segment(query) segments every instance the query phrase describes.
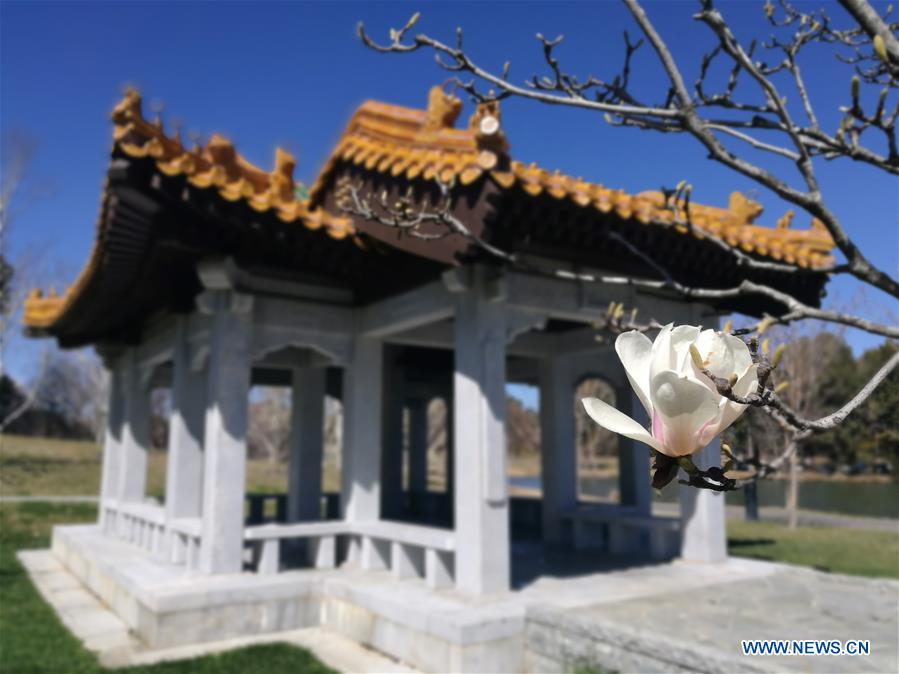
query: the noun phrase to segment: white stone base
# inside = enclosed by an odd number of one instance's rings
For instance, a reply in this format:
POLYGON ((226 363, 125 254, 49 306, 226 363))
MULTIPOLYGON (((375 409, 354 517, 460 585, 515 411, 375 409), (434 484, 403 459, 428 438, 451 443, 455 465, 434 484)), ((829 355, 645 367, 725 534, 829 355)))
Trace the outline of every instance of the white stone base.
MULTIPOLYGON (((543 577, 514 592, 484 596, 465 595, 453 589, 431 590, 421 578, 397 579, 388 571, 364 571, 346 566, 332 570, 300 570, 268 575, 252 574, 206 575, 164 562, 139 547, 101 535, 96 525, 55 527, 53 538, 53 556, 74 575, 64 582, 59 600, 75 606, 89 594, 78 588, 79 582, 117 614, 116 622, 94 616, 89 627, 96 632, 81 637, 113 641, 133 643, 144 662, 192 654, 270 639, 290 642, 297 633, 330 635, 373 650, 418 671, 535 674, 571 671, 582 665, 600 665, 615 672, 708 671, 764 670, 767 663, 745 663, 720 645, 731 644, 731 631, 709 644, 693 636, 673 641, 645 628, 647 613, 678 592, 690 600, 735 592, 738 585, 751 594, 760 583, 777 583, 791 588, 791 577, 777 581, 790 567, 736 558, 720 564, 675 562, 612 571, 543 577)), ((720 606, 706 600, 705 622, 694 629, 721 629, 720 606)), ((757 623, 777 625, 778 616, 765 614, 757 623)), ((808 609, 794 600, 794 613, 786 612, 785 620, 808 609)), ((76 633, 77 611, 67 623, 76 633)), ((860 629, 872 631, 876 625, 869 620, 860 629)))
POLYGON ((102 535, 95 525, 55 526, 52 545, 54 556, 93 593, 109 606, 147 650, 161 650, 320 626, 426 672, 521 672, 524 668, 524 604, 510 595, 474 599, 449 590, 433 591, 418 579, 397 581, 387 571, 371 572, 345 568, 331 571, 301 570, 266 576, 248 573, 209 576, 158 560, 137 547, 102 535))

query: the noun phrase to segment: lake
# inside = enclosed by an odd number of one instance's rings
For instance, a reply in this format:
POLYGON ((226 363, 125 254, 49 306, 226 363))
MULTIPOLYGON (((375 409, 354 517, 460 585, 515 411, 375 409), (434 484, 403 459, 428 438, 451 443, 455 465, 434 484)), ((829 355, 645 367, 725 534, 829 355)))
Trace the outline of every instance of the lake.
MULTIPOLYGON (((824 481, 808 481, 800 484, 800 509, 870 517, 899 518, 899 483, 875 483, 824 481)), ((786 480, 762 480, 758 485, 760 506, 785 506, 786 480)), ((617 478, 581 479, 581 492, 605 500, 610 500, 617 489, 617 478)), ((522 488, 539 489, 541 485, 540 476, 527 477, 510 477, 510 484, 522 488)), ((726 494, 727 505, 744 505, 742 489, 726 494)), ((670 485, 656 499, 665 502, 677 501, 677 489, 670 485)))

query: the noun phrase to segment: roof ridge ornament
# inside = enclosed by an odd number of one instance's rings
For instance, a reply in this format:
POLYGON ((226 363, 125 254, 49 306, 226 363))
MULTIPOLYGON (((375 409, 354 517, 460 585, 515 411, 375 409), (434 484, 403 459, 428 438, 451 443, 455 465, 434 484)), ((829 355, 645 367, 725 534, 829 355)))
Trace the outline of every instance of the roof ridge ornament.
POLYGON ((125 90, 123 98, 113 109, 111 117, 114 123, 119 124, 125 124, 134 120, 143 118, 142 111, 142 99, 139 93, 134 87, 128 86, 125 90))
POLYGON ((430 88, 428 96, 428 103, 425 122, 421 130, 427 132, 436 132, 441 130, 454 128, 456 122, 462 109, 462 101, 454 95, 446 91, 442 85, 436 85, 430 88))
POLYGON ((485 169, 490 170, 496 167, 500 156, 508 152, 509 146, 501 126, 501 115, 499 99, 487 99, 479 102, 469 119, 469 130, 474 133, 476 142, 480 152, 477 163, 485 169))

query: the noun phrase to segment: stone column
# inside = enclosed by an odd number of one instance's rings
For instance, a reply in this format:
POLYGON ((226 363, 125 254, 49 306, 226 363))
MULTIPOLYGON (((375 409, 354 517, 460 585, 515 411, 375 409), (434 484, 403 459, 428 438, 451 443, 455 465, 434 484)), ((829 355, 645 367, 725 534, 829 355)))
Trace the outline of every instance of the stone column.
POLYGON ((383 386, 384 394, 383 442, 381 451, 380 468, 381 484, 380 482, 382 516, 386 518, 398 518, 403 512, 403 420, 404 414, 402 376, 398 369, 397 352, 394 347, 384 346, 385 355, 383 359, 384 379, 383 386))
POLYGON ((409 490, 414 493, 423 494, 427 492, 428 482, 428 433, 427 400, 417 398, 410 401, 408 406, 410 419, 409 440, 409 490))
POLYGON ((574 509, 577 505, 577 456, 572 378, 570 371, 570 359, 563 357, 541 359, 539 366, 542 494, 543 540, 550 544, 562 544, 568 542, 562 517, 563 513, 574 509))
POLYGON ((505 433, 505 364, 506 320, 502 305, 488 302, 479 290, 468 290, 459 295, 455 319, 454 430, 455 456, 455 524, 456 540, 455 569, 456 585, 459 590, 479 594, 508 591, 510 583, 509 507, 507 489, 505 433))
POLYGON ((322 474, 324 405, 326 382, 326 368, 295 368, 292 373, 292 397, 288 486, 287 519, 291 522, 321 520, 322 474))
MULTIPOLYGON (((726 561, 727 555, 725 500, 722 493, 678 485, 681 510, 681 557, 688 561, 713 563, 726 561)), ((693 456, 694 463, 703 468, 720 464, 720 440, 717 438, 700 452, 693 456)), ((717 316, 711 314, 700 305, 691 305, 690 310, 690 322, 694 325, 702 325, 706 328, 717 328, 719 322, 717 316)), ((681 470, 680 478, 686 480, 686 476, 681 470)))
POLYGON ((173 368, 171 411, 168 441, 166 478, 166 520, 200 517, 202 511, 204 458, 203 454, 206 401, 207 372, 201 367, 196 370, 192 368, 189 338, 189 317, 181 316, 176 329, 173 368))
POLYGON ((103 533, 110 533, 114 527, 115 516, 110 517, 105 506, 110 502, 114 502, 118 498, 123 431, 125 375, 119 362, 111 362, 109 366, 109 397, 101 473, 99 525, 103 533))
MULTIPOLYGON (((640 514, 650 515, 652 492, 649 470, 650 461, 649 450, 645 445, 619 435, 617 436, 619 451, 619 485, 621 505, 631 507, 640 514)), ((648 426, 645 409, 630 387, 620 386, 616 388, 616 401, 620 401, 617 408, 639 422, 644 427, 648 426)))
MULTIPOLYGON (((686 561, 718 563, 726 561, 727 557, 725 510, 724 497, 722 493, 678 485, 681 510, 682 537, 681 546, 681 557, 686 561)), ((720 465, 720 441, 716 438, 711 444, 693 457, 694 463, 704 468, 714 465, 720 465)), ((686 479, 686 475, 681 472, 681 479, 686 479)))
POLYGON ((451 502, 455 497, 455 445, 454 432, 455 428, 454 415, 454 394, 451 386, 443 397, 446 413, 446 434, 445 438, 446 446, 445 468, 446 482, 446 492, 451 502))
MULTIPOLYGON (((341 506, 344 519, 349 522, 376 521, 380 519, 381 496, 380 491, 383 404, 383 345, 381 340, 358 336, 354 340, 351 361, 344 372, 345 377, 343 394, 345 427, 342 469, 341 506)), ((348 550, 348 561, 354 562, 360 560, 365 564, 364 550, 360 550, 356 541, 352 541, 348 550)))
POLYGON ((202 531, 198 568, 205 573, 236 573, 242 570, 245 483, 246 477, 246 439, 248 398, 251 370, 252 297, 222 290, 204 292, 198 301, 202 311, 211 315, 207 377, 207 401, 204 432, 204 473, 202 531))
POLYGON ((124 417, 118 469, 118 499, 120 503, 133 502, 142 502, 145 497, 147 470, 147 454, 149 446, 150 428, 150 404, 149 393, 142 380, 136 349, 132 348, 126 356, 127 369, 125 378, 124 417))

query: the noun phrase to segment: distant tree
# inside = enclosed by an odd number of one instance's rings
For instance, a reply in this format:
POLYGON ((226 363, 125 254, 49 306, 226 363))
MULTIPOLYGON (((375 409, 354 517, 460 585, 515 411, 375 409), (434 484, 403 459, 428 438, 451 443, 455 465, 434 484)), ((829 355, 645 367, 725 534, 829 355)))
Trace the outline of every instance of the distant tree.
POLYGON ((96 441, 101 441, 107 414, 108 384, 106 372, 96 355, 86 350, 66 352, 49 348, 44 357, 44 365, 37 381, 33 383, 35 394, 34 410, 39 413, 53 415, 64 421, 79 433, 85 432, 96 441))
MULTIPOLYGON (((40 255, 24 252, 11 261, 9 257, 7 242, 10 228, 16 216, 33 200, 49 193, 49 186, 30 175, 37 144, 34 138, 26 132, 17 130, 4 133, 0 147, 0 373, 5 377, 5 360, 10 340, 23 299, 30 285, 37 281, 40 255)), ((36 398, 36 386, 42 371, 26 386, 9 380, 5 385, 7 392, 18 391, 17 395, 8 394, 0 407, 0 432, 7 430, 34 405, 36 398)))
MULTIPOLYGON (((811 451, 830 448, 835 460, 848 465, 857 461, 874 461, 880 459, 888 461, 896 468, 899 461, 899 374, 893 372, 872 395, 867 404, 841 426, 809 443, 811 451)), ((856 390, 861 387, 867 379, 899 350, 899 344, 888 342, 864 352, 857 360, 852 360, 831 371, 822 386, 825 404, 846 391, 856 390)))
POLYGON ((151 391, 150 400, 150 445, 155 448, 164 449, 168 447, 169 421, 171 410, 171 389, 167 388, 156 388, 151 391))
POLYGON ((285 388, 260 387, 261 397, 250 404, 248 415, 248 430, 247 434, 248 450, 251 456, 263 458, 271 462, 276 462, 286 458, 290 433, 290 411, 289 390, 285 388))
POLYGON ((517 456, 538 454, 540 450, 540 432, 539 419, 534 411, 526 408, 519 399, 511 396, 506 396, 506 435, 508 454, 517 456))

